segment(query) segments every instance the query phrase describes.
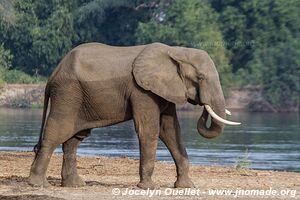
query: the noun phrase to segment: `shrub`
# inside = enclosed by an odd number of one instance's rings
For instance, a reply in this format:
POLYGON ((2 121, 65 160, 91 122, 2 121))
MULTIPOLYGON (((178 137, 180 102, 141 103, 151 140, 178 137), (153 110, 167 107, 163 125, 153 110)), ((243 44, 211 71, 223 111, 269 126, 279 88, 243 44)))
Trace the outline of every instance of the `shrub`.
POLYGON ((9 100, 9 106, 13 108, 31 108, 32 106, 30 100, 27 98, 20 96, 21 97, 16 97, 9 100))
POLYGON ((10 51, 5 49, 2 43, 0 46, 0 84, 4 83, 5 82, 4 78, 6 70, 11 67, 11 61, 13 57, 10 52, 10 51))
POLYGON ((46 81, 47 80, 43 77, 39 76, 31 76, 27 74, 26 73, 19 70, 15 70, 15 69, 13 70, 5 70, 2 76, 3 77, 3 81, 7 83, 13 84, 15 83, 26 84, 41 83, 46 81))

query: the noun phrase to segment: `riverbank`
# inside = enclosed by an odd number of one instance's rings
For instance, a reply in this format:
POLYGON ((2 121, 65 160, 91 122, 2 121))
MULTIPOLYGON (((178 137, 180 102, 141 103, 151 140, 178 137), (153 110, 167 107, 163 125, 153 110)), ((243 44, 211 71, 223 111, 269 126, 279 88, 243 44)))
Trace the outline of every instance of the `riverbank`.
POLYGON ((0 87, 0 107, 22 108, 42 108, 43 104, 44 95, 44 91, 45 85, 43 84, 5 84, 0 87))
MULTIPOLYGON (((75 200, 88 199, 99 199, 103 200, 110 199, 147 199, 150 195, 113 195, 111 191, 115 188, 114 192, 121 191, 125 193, 127 187, 133 191, 137 189, 136 185, 139 179, 138 174, 138 169, 139 161, 127 158, 91 157, 78 157, 78 170, 80 174, 87 183, 86 187, 76 188, 64 188, 60 186, 60 175, 62 159, 61 155, 55 154, 51 160, 48 171, 48 180, 50 180, 51 186, 47 188, 35 188, 28 185, 26 181, 34 154, 29 152, 0 152, 0 199, 41 199, 45 200, 56 199, 70 199, 75 200)), ((153 179, 160 187, 161 195, 159 192, 150 199, 235 199, 234 196, 240 194, 239 198, 244 200, 257 199, 300 199, 300 173, 290 172, 263 171, 259 170, 237 169, 233 167, 203 166, 191 166, 190 171, 190 175, 196 187, 194 191, 200 190, 199 196, 186 191, 184 195, 166 195, 171 191, 178 191, 172 187, 176 177, 174 164, 170 164, 162 162, 156 162, 153 179), (274 191, 283 194, 264 196, 243 195, 251 190, 259 190, 263 192, 274 191), (225 190, 231 192, 226 195, 208 195, 213 190, 225 190)), ((142 190, 136 190, 140 193, 142 190)))
MULTIPOLYGON (((42 108, 43 106, 44 91, 45 85, 43 84, 5 84, 0 87, 0 107, 25 108, 42 108)), ((262 91, 260 87, 253 87, 245 87, 241 89, 232 89, 227 96, 226 101, 227 109, 239 111, 265 112, 297 112, 297 108, 292 107, 288 108, 276 109, 267 101, 262 97, 262 91)), ((186 104, 178 107, 179 110, 194 110, 198 108, 190 104, 186 104)))

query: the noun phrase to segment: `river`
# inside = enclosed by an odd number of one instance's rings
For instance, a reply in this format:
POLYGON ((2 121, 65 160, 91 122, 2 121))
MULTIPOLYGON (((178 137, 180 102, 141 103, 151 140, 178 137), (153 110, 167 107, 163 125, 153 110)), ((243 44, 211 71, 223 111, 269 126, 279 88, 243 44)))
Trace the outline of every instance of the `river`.
MULTIPOLYGON (((241 126, 226 126, 224 133, 216 139, 206 139, 201 137, 196 130, 196 124, 200 113, 188 111, 180 111, 179 115, 182 133, 187 149, 191 164, 210 165, 234 166, 238 165, 255 169, 266 169, 292 171, 300 171, 300 118, 299 113, 258 113, 234 112, 230 119, 243 122, 241 126)), ((0 151, 31 151, 37 141, 40 128, 42 110, 38 109, 8 109, 0 108, 0 151)), ((78 155, 96 156, 126 156, 136 158, 139 156, 137 137, 131 120, 117 125, 93 130, 91 136, 87 139, 83 141, 78 150, 78 155)), ((157 153, 157 159, 168 162, 173 160, 162 142, 159 142, 157 153)), ((61 152, 61 147, 55 151, 61 152)))

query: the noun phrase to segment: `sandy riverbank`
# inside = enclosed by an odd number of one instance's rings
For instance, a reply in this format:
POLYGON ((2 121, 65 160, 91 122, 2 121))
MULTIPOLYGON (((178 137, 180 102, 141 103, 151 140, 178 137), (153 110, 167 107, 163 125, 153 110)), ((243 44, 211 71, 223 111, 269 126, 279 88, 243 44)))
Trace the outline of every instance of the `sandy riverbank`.
MULTIPOLYGON (((26 182, 30 167, 33 157, 33 153, 25 152, 20 153, 12 152, 0 152, 0 199, 73 199, 77 200, 86 199, 146 199, 150 196, 136 195, 132 196, 128 195, 123 196, 119 195, 112 195, 112 189, 117 188, 124 192, 126 188, 133 189, 138 189, 136 185, 138 181, 138 160, 123 158, 93 157, 78 157, 78 168, 81 175, 87 183, 87 186, 80 188, 64 188, 60 186, 60 172, 62 160, 61 155, 53 155, 48 171, 48 179, 50 180, 51 186, 47 188, 34 188, 30 186, 26 182)), ((155 195, 150 199, 234 199, 235 190, 228 196, 212 196, 208 194, 209 190, 214 189, 225 189, 236 190, 237 188, 247 190, 267 190, 271 189, 280 192, 287 189, 294 192, 287 195, 263 196, 242 196, 238 199, 300 199, 300 173, 290 172, 283 172, 252 170, 237 170, 233 167, 203 166, 191 166, 191 176, 196 188, 200 190, 200 195, 170 196, 165 195, 166 188, 172 188, 173 183, 176 179, 175 168, 174 164, 168 164, 157 161, 153 178, 155 182, 159 185, 162 192, 161 196, 155 195)))

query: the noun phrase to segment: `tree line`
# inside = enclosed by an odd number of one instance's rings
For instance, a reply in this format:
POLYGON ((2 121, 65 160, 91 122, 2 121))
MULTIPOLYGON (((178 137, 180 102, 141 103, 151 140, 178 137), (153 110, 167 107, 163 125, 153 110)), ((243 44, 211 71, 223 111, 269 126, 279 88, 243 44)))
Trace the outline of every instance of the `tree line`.
POLYGON ((237 88, 249 85, 262 87, 264 98, 275 107, 286 107, 293 106, 299 108, 300 97, 300 11, 300 0, 249 0, 245 1, 235 0, 98 0, 0 0, 0 82, 33 82, 44 81, 65 54, 74 47, 84 42, 99 42, 112 45, 125 46, 143 44, 154 42, 204 49, 210 54, 217 66, 224 88, 237 88))

